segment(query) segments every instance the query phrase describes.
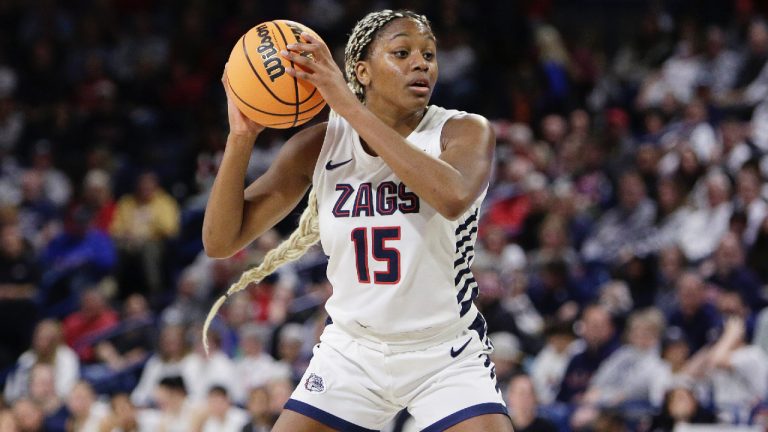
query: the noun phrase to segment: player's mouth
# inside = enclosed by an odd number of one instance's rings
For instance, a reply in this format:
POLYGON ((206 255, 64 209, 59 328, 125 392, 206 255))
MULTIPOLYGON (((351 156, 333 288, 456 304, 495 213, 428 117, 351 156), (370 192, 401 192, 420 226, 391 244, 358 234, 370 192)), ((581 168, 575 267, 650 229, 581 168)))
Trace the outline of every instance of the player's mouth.
POLYGON ((423 96, 429 95, 430 91, 430 85, 428 80, 424 78, 420 78, 412 80, 408 84, 408 88, 414 93, 418 95, 423 96))

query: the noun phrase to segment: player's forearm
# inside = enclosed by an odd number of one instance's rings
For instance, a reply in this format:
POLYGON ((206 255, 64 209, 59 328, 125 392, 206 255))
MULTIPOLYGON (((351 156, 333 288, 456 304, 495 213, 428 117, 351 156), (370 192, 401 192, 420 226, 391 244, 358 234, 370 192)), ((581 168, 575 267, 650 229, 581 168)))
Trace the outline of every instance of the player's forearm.
POLYGON ((400 179, 412 190, 445 217, 454 219, 462 214, 472 203, 476 197, 476 193, 470 187, 459 171, 445 161, 435 158, 413 145, 368 110, 359 105, 358 107, 350 108, 347 113, 341 113, 350 123, 362 138, 387 164, 400 179))
POLYGON ((237 251, 231 246, 238 243, 243 223, 244 195, 244 184, 246 171, 254 140, 249 137, 238 135, 228 135, 226 148, 206 206, 203 225, 202 239, 207 255, 214 257, 226 257, 237 251))

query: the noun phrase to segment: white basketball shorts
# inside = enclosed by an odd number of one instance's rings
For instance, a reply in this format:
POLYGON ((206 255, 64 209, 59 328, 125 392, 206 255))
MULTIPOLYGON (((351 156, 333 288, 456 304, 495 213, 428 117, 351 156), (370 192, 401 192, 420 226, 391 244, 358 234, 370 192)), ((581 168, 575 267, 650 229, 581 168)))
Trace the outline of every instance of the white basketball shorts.
POLYGON ((421 431, 441 431, 470 418, 486 414, 499 413, 507 415, 507 409, 496 383, 495 368, 489 357, 493 347, 487 341, 485 322, 479 313, 473 325, 446 341, 427 347, 397 347, 353 337, 333 324, 326 326, 319 344, 314 348, 314 355, 300 383, 284 407, 302 414, 340 431, 362 432, 379 431, 401 410, 407 408, 421 431))

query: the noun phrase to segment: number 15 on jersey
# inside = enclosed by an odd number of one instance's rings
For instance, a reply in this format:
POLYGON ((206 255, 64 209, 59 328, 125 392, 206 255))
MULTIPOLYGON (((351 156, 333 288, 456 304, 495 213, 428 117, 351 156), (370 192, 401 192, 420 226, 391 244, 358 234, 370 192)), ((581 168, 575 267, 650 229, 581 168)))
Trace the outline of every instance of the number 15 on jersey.
POLYGON ((369 237, 369 228, 363 227, 353 229, 351 233, 351 240, 354 244, 355 250, 357 275, 360 283, 372 283, 369 267, 369 253, 375 261, 387 262, 386 271, 373 271, 373 284, 397 284, 400 280, 400 253, 397 249, 387 245, 387 241, 401 240, 401 230, 399 226, 394 227, 371 227, 369 237), (371 244, 370 251, 367 245, 371 244))

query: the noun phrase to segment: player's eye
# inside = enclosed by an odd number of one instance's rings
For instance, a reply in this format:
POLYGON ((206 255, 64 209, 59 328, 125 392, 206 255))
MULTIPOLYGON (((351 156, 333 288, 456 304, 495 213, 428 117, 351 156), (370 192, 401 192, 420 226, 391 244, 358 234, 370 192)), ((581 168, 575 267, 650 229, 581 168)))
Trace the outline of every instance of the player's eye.
POLYGON ((395 52, 394 50, 394 55, 399 58, 407 58, 408 56, 408 51, 406 50, 396 50, 395 52))
POLYGON ((431 52, 425 52, 423 55, 424 59, 428 61, 430 61, 434 60, 435 56, 435 54, 431 52))

